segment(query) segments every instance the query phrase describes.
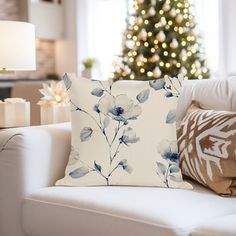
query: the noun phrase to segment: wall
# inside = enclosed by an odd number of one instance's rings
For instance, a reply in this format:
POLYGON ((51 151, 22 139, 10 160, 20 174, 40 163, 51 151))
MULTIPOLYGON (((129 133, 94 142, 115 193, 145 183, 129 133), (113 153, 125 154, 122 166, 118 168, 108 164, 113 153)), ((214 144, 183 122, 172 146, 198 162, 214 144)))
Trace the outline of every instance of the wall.
POLYGON ((82 43, 80 40, 78 45, 78 34, 77 36, 78 20, 79 15, 78 12, 79 0, 72 0, 68 1, 65 0, 61 2, 64 4, 65 14, 65 29, 66 39, 57 41, 55 45, 56 59, 56 69, 57 73, 61 76, 66 72, 78 73, 78 48, 82 43))
MULTIPOLYGON (((4 75, 4 78, 29 78, 34 79, 41 78, 39 79, 45 78, 47 74, 52 74, 56 73, 56 65, 55 46, 55 42, 51 41, 45 41, 41 40, 36 42, 36 53, 37 71, 33 72, 18 72, 13 75, 4 75)), ((19 20, 20 16, 19 7, 19 0, 0 0, 0 20, 19 20)))
POLYGON ((221 37, 222 45, 221 62, 225 73, 225 77, 231 76, 232 75, 236 75, 236 56, 235 58, 236 52, 236 33, 235 28, 236 16, 235 11, 236 13, 236 1, 234 0, 221 0, 221 20, 222 18, 221 27, 221 37))

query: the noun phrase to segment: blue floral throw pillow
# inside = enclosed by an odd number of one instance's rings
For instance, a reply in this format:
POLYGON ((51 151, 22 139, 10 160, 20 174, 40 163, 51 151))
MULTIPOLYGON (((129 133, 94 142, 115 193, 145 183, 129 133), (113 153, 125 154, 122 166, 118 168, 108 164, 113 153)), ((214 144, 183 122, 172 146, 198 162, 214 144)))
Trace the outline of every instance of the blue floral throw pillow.
POLYGON ((71 152, 69 160, 65 173, 65 177, 57 182, 56 185, 75 186, 120 185, 149 186, 154 186, 180 188, 191 188, 190 184, 183 181, 181 171, 179 167, 175 121, 175 111, 181 86, 181 82, 179 78, 171 78, 145 82, 129 81, 120 81, 113 83, 109 81, 93 81, 86 79, 78 78, 73 74, 67 74, 63 77, 69 94, 72 113, 72 135, 71 152))

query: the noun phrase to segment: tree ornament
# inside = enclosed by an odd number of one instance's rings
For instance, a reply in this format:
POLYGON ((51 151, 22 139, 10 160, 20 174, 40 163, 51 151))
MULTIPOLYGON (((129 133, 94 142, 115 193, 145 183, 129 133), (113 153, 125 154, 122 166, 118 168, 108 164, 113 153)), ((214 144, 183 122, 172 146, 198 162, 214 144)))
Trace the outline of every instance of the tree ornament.
POLYGON ((136 20, 136 24, 139 25, 141 25, 143 23, 143 19, 140 17, 139 16, 136 20))
POLYGON ((137 62, 143 62, 144 61, 144 57, 143 54, 140 54, 136 59, 137 62))
POLYGON ((180 14, 178 14, 175 19, 177 20, 175 21, 179 24, 181 24, 181 23, 183 20, 183 16, 180 14))
POLYGON ((148 17, 149 15, 151 17, 155 15, 156 13, 155 9, 153 8, 155 7, 151 7, 148 11, 147 15, 148 13, 148 17))
POLYGON ((154 63, 155 62, 156 62, 161 58, 156 54, 154 55, 150 58, 150 61, 154 63))
POLYGON ((124 73, 125 71, 126 75, 131 73, 131 69, 127 66, 124 67, 124 73))
POLYGON ((160 22, 162 26, 164 26, 168 23, 167 22, 165 17, 161 17, 160 22))
POLYGON ((180 72, 182 74, 185 76, 187 73, 187 71, 185 67, 181 67, 180 72))
POLYGON ((202 74, 202 70, 203 69, 199 68, 197 70, 197 75, 201 75, 202 74))
POLYGON ((129 49, 133 49, 135 45, 135 42, 132 40, 128 40, 126 41, 126 45, 129 49))
POLYGON ((160 77, 162 73, 160 69, 158 68, 160 67, 155 67, 154 71, 153 69, 153 74, 154 78, 159 78, 160 77))
POLYGON ((182 49, 181 53, 180 54, 181 57, 186 57, 187 55, 187 53, 185 49, 182 49))
POLYGON ((170 44, 170 46, 172 49, 176 49, 178 46, 178 41, 175 39, 174 38, 170 44))
POLYGON ((142 4, 144 1, 145 0, 137 0, 138 4, 142 4))
POLYGON ((169 13, 171 17, 175 18, 174 17, 176 16, 176 12, 175 8, 172 8, 169 13))
POLYGON ((201 63, 197 60, 193 63, 196 65, 196 68, 200 68, 201 67, 201 63))
POLYGON ((142 29, 139 34, 139 38, 140 38, 144 41, 148 40, 147 39, 147 33, 145 29, 142 29))
POLYGON ((161 42, 164 42, 166 38, 166 37, 163 31, 161 31, 156 35, 156 39, 161 42))
POLYGON ((165 2, 165 4, 164 4, 162 9, 167 12, 168 11, 169 11, 171 7, 169 3, 165 2))
POLYGON ((157 2, 155 1, 157 0, 151 0, 151 5, 154 6, 155 6, 157 2))

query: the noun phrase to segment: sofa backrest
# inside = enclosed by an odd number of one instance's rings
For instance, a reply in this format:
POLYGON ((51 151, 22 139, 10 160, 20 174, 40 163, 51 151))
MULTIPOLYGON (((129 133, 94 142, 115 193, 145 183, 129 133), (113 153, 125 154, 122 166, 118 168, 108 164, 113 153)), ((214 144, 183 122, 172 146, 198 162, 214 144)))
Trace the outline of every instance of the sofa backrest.
POLYGON ((212 109, 218 110, 235 111, 236 113, 236 77, 225 80, 210 79, 206 80, 184 81, 182 90, 181 94, 179 98, 177 110, 177 124, 182 120, 186 113, 189 106, 191 105, 192 101, 196 101, 205 107, 212 109))

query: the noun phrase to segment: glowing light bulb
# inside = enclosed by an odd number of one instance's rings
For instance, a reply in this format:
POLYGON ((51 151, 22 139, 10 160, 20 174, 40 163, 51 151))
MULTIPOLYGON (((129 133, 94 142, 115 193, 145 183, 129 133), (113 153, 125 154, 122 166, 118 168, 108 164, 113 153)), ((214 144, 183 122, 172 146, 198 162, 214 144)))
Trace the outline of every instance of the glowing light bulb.
POLYGON ((146 23, 146 25, 150 22, 146 19, 144 22, 145 25, 146 23))
POLYGON ((167 44, 166 43, 162 43, 162 47, 165 49, 167 46, 167 44))
POLYGON ((181 64, 180 63, 176 63, 176 67, 179 68, 181 67, 181 64))
POLYGON ((166 51, 165 50, 163 54, 165 55, 163 56, 168 56, 168 52, 166 51))
POLYGON ((182 46, 186 46, 186 41, 182 41, 181 44, 182 46))
POLYGON ((132 73, 130 76, 130 79, 132 79, 132 81, 135 77, 132 73))
POLYGON ((182 3, 178 3, 177 6, 177 7, 181 8, 182 7, 182 3))
POLYGON ((134 62, 134 58, 130 57, 132 58, 129 58, 130 63, 131 62, 134 62))
POLYGON ((176 53, 172 52, 174 53, 171 53, 171 57, 174 58, 176 57, 176 53))
POLYGON ((152 77, 153 76, 153 72, 150 71, 147 73, 148 77, 152 77))
POLYGON ((145 71, 144 67, 143 69, 142 67, 140 70, 141 73, 144 73, 145 71))
POLYGON ((199 74, 198 79, 202 80, 200 79, 203 79, 203 77, 204 76, 200 75, 199 74))
POLYGON ((170 67, 170 63, 166 63, 165 67, 166 65, 166 68, 168 68, 170 67))
POLYGON ((132 37, 131 33, 130 35, 129 33, 127 36, 128 39, 131 39, 132 37))
POLYGON ((163 9, 162 11, 161 9, 159 12, 160 15, 163 15, 164 13, 163 9))
POLYGON ((162 68, 164 66, 164 62, 161 61, 159 64, 162 68))
POLYGON ((154 44, 158 45, 156 44, 158 44, 158 40, 154 40, 154 44))
POLYGON ((155 53, 156 49, 155 51, 155 48, 151 48, 151 52, 154 53, 155 53))
POLYGON ((143 9, 141 12, 142 15, 145 15, 146 13, 145 9, 144 11, 143 9))
POLYGON ((136 25, 134 27, 135 32, 136 31, 140 28, 136 25))
POLYGON ((144 44, 145 47, 148 47, 149 45, 148 41, 147 43, 146 41, 144 44))
POLYGON ((140 66, 138 67, 142 66, 142 62, 137 62, 137 66, 140 66))

